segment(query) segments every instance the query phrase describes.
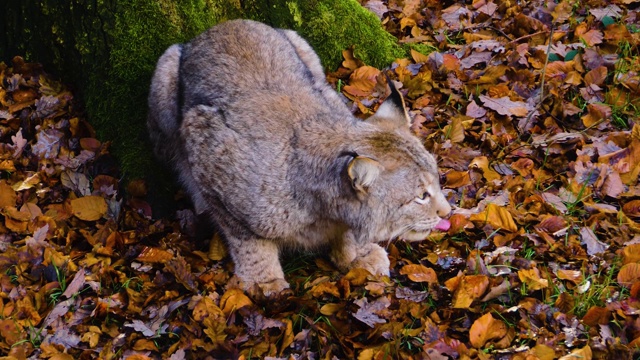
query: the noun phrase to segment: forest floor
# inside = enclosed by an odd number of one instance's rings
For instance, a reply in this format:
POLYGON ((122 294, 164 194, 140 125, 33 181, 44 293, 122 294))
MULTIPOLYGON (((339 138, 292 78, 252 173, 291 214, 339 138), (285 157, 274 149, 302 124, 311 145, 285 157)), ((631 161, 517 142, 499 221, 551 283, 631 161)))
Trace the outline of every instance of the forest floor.
MULTIPOLYGON (((46 74, 41 66, 15 58, 11 64, 0 64, 0 295, 0 354, 9 359, 45 358, 52 359, 266 358, 277 359, 629 359, 637 356, 640 343, 640 113, 640 0, 455 2, 387 0, 363 2, 403 44, 412 44, 411 57, 394 62, 387 71, 405 96, 413 119, 412 129, 438 157, 444 191, 454 208, 448 232, 437 232, 421 243, 390 242, 391 277, 377 277, 359 269, 340 274, 322 254, 288 254, 282 259, 292 290, 277 302, 239 290, 231 262, 218 235, 200 241, 193 237, 194 212, 185 204, 171 218, 155 219, 145 199, 146 187, 142 180, 131 181, 124 190, 107 142, 98 141, 91 126, 77 109, 72 92, 46 74)), ((387 92, 381 71, 357 60, 358 49, 345 50, 343 66, 327 76, 357 116, 365 118, 378 106, 387 92)))

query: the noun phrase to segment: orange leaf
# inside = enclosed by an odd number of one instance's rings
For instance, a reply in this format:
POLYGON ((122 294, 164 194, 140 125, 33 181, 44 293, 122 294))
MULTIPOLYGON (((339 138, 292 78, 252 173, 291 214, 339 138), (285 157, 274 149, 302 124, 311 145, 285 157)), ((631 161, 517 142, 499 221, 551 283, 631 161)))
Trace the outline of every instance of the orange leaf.
POLYGON ((323 296, 326 294, 331 295, 337 298, 340 298, 340 294, 335 282, 330 282, 326 281, 312 287, 312 288, 309 292, 314 298, 318 298, 323 296))
POLYGON ((472 304, 474 300, 482 296, 488 287, 489 283, 488 277, 484 275, 469 275, 462 278, 459 286, 454 294, 453 303, 453 308, 467 308, 472 304))
POLYGON ((445 176, 446 177, 445 186, 449 188, 457 188, 471 184, 470 176, 468 171, 457 171, 453 170, 446 173, 445 176))
POLYGON ((630 263, 636 262, 640 262, 640 244, 633 244, 626 246, 623 250, 623 260, 625 264, 630 263))
POLYGON ((617 280, 619 284, 628 288, 636 281, 640 280, 640 264, 636 263, 629 263, 622 266, 617 276, 617 280))
POLYGON ((104 198, 99 196, 86 196, 71 200, 71 205, 73 213, 75 216, 82 220, 89 221, 94 221, 98 220, 103 217, 107 213, 108 207, 106 202, 104 198))
POLYGON ((475 321, 472 325, 469 331, 469 339, 472 346, 476 348, 481 348, 485 345, 487 341, 494 339, 499 339, 503 337, 507 334, 507 326, 501 321, 495 319, 489 312, 475 321))
POLYGON ((438 283, 437 275, 433 269, 420 264, 411 264, 403 266, 400 270, 400 275, 407 275, 410 280, 414 282, 419 282, 438 283))
POLYGON ((503 229, 512 232, 517 232, 517 227, 511 215, 506 208, 490 203, 485 209, 484 211, 477 214, 472 214, 469 218, 470 221, 485 223, 489 224, 495 229, 503 229))
POLYGON ((0 182, 0 209, 1 209, 7 206, 15 206, 16 204, 17 195, 15 191, 8 185, 4 182, 0 182))
POLYGON ((367 96, 371 94, 377 82, 376 79, 380 72, 381 71, 370 66, 363 66, 358 68, 352 73, 350 77, 349 84, 344 86, 344 90, 350 94, 357 96, 367 96))
MULTIPOLYGON (((415 63, 426 63, 428 60, 428 56, 421 53, 413 49, 411 49, 410 52, 413 59, 415 63)), ((401 19, 404 20, 404 19, 405 18, 401 19)))

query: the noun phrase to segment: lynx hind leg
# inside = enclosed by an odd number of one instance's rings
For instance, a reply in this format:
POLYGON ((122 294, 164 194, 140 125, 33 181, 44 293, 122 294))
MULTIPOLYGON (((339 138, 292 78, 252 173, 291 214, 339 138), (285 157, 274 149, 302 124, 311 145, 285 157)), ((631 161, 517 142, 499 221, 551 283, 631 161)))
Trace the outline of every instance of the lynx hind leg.
POLYGON ((250 290, 254 285, 258 285, 261 289, 265 296, 271 296, 279 294, 282 291, 289 288, 289 284, 284 278, 284 274, 279 259, 279 251, 278 247, 274 242, 266 240, 252 239, 241 241, 229 241, 230 252, 235 264, 235 274, 242 280, 245 290, 250 290))
POLYGON ((347 234, 340 244, 334 244, 331 249, 330 258, 341 271, 347 271, 354 268, 362 268, 367 270, 374 275, 383 275, 387 276, 390 274, 389 270, 390 264, 387 253, 382 247, 374 243, 370 243, 362 245, 355 242, 347 234))
POLYGON ((168 48, 159 59, 152 78, 148 99, 148 113, 147 124, 151 138, 157 155, 167 161, 168 152, 173 146, 166 141, 177 136, 179 125, 179 69, 182 48, 178 43, 168 48))

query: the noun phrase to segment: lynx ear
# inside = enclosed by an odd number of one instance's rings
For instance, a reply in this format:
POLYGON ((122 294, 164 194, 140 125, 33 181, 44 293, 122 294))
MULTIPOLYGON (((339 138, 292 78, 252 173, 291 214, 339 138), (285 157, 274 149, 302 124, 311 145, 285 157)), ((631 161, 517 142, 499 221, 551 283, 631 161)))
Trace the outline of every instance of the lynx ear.
POLYGON ((349 162, 347 169, 348 175, 355 190, 359 192, 366 192, 369 187, 373 184, 378 177, 382 169, 382 167, 377 161, 367 157, 361 156, 357 156, 349 162))
POLYGON ((392 93, 387 98, 380 106, 374 115, 370 117, 367 121, 369 121, 380 126, 393 128, 404 127, 409 127, 410 123, 410 119, 406 110, 404 99, 391 80, 387 76, 387 82, 392 93))

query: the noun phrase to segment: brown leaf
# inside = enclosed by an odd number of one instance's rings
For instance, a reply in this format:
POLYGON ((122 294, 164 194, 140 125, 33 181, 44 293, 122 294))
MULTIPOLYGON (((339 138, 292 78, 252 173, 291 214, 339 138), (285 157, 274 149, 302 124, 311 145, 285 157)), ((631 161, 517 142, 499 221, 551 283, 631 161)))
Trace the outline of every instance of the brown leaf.
POLYGON ((558 278, 562 280, 568 280, 572 282, 577 285, 578 285, 584 281, 584 278, 583 273, 577 270, 567 270, 559 269, 556 274, 557 274, 558 278))
POLYGON ((609 322, 610 316, 610 311, 604 307, 592 306, 583 317, 582 320, 586 325, 593 326, 600 324, 601 325, 605 325, 609 322))
POLYGON ((592 103, 587 105, 588 114, 581 117, 582 120, 585 127, 593 127, 610 118, 612 114, 612 110, 608 105, 602 104, 596 104, 592 103))
POLYGON ((560 357, 559 360, 592 360, 592 353, 591 349, 588 345, 583 348, 574 350, 570 354, 560 357))
POLYGON ((605 66, 600 66, 588 72, 584 77, 585 85, 589 86, 593 84, 600 86, 602 86, 607 76, 608 71, 605 66))
POLYGON ((412 282, 426 282, 434 284, 438 283, 437 275, 433 269, 420 264, 409 264, 404 266, 400 270, 400 275, 406 275, 412 282))
POLYGON ((141 262, 154 263, 165 263, 170 260, 175 256, 174 254, 162 249, 154 247, 144 247, 136 259, 141 262))
POLYGON ((629 263, 622 266, 617 276, 617 280, 619 284, 625 287, 629 288, 634 283, 640 280, 640 264, 636 263, 629 263))
POLYGON ((580 37, 588 46, 592 47, 595 45, 602 43, 603 39, 603 34, 601 31, 593 29, 581 35, 580 37))
POLYGON ((178 254, 170 259, 165 263, 165 268, 168 272, 172 273, 175 277, 176 281, 183 285, 187 290, 194 292, 198 292, 197 283, 195 277, 191 271, 191 267, 183 257, 178 254))
POLYGON ((471 326, 469 332, 469 340, 472 346, 476 348, 481 348, 490 340, 503 338, 507 333, 507 327, 503 322, 494 318, 491 313, 487 313, 476 320, 471 326))
POLYGON ((483 102, 484 106, 495 111, 501 115, 521 117, 525 117, 532 110, 531 106, 524 102, 520 101, 512 101, 509 97, 505 96, 500 98, 492 98, 484 95, 480 95, 479 99, 483 102))

